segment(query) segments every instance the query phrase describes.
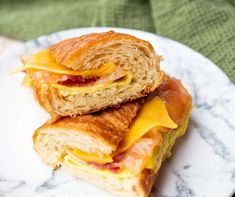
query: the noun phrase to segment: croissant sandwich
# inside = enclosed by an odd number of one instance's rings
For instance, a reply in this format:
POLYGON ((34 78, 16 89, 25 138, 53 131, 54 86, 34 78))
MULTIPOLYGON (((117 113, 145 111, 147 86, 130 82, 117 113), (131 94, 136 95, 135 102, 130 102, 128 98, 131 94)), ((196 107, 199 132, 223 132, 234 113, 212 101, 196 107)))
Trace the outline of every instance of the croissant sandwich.
POLYGON ((138 197, 147 197, 149 194, 154 183, 159 169, 164 159, 170 156, 171 149, 175 142, 176 138, 184 134, 186 129, 192 104, 191 96, 178 80, 165 76, 162 84, 155 90, 153 94, 147 97, 144 102, 137 100, 120 105, 118 108, 108 108, 102 111, 96 113, 74 117, 68 117, 62 118, 53 123, 47 123, 36 130, 33 136, 34 148, 41 158, 43 162, 55 169, 61 167, 66 169, 76 176, 93 183, 119 196, 138 197))
POLYGON ((33 85, 38 100, 41 106, 47 110, 53 116, 73 116, 91 113, 111 106, 117 106, 122 103, 142 97, 152 92, 158 87, 162 80, 163 75, 160 71, 159 67, 161 56, 157 55, 149 42, 142 40, 130 35, 109 31, 109 32, 89 34, 66 40, 51 46, 46 50, 40 51, 30 57, 23 56, 22 60, 24 64, 18 71, 26 71, 26 76, 23 83, 29 83, 33 85))

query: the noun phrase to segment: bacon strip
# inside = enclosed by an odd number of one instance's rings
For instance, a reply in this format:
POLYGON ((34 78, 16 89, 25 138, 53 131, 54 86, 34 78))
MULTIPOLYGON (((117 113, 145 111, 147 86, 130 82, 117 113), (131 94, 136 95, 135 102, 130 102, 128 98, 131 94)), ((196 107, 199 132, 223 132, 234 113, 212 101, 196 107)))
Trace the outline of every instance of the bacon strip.
POLYGON ((64 75, 58 74, 53 73, 45 71, 31 71, 30 68, 27 72, 29 75, 30 73, 31 78, 35 81, 43 83, 57 83, 71 87, 78 86, 83 86, 90 85, 94 83, 98 80, 99 80, 99 77, 88 77, 84 78, 81 76, 64 75))
POLYGON ((67 80, 63 81, 59 81, 58 83, 62 85, 69 86, 69 87, 86 86, 94 84, 100 77, 88 77, 84 78, 81 76, 69 76, 67 80))
POLYGON ((120 163, 116 162, 111 163, 101 164, 94 162, 89 162, 87 163, 97 169, 102 170, 100 169, 104 170, 104 169, 108 170, 113 173, 118 173, 122 170, 121 169, 120 163))
POLYGON ((157 93, 165 103, 166 107, 171 118, 179 125, 180 125, 186 116, 188 111, 190 111, 190 110, 192 103, 192 98, 191 96, 183 86, 179 79, 178 80, 174 78, 167 77, 167 78, 157 89, 157 93))
POLYGON ((121 78, 125 75, 123 71, 119 66, 112 74, 104 77, 92 76, 87 77, 77 76, 68 75, 62 74, 58 74, 46 71, 31 69, 27 69, 27 71, 26 71, 34 81, 36 81, 40 83, 57 83, 70 87, 80 87, 92 85, 102 83, 104 83, 108 81, 113 81, 117 80, 121 78))

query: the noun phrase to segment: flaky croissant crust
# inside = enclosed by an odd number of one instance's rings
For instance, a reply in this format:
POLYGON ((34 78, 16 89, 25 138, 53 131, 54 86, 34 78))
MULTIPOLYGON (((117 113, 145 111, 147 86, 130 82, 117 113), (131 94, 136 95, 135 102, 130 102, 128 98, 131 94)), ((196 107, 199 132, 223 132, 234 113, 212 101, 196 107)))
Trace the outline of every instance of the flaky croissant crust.
MULTIPOLYGON (((111 74, 104 77, 116 76, 121 74, 127 76, 129 80, 125 84, 118 86, 111 84, 102 89, 87 93, 88 92, 73 93, 72 95, 67 91, 62 90, 48 84, 35 83, 34 86, 35 91, 40 104, 43 107, 54 117, 57 115, 62 116, 73 116, 86 114, 101 110, 113 106, 117 106, 122 103, 134 100, 146 96, 157 88, 162 81, 163 74, 160 70, 160 66, 161 56, 155 53, 154 49, 150 43, 130 35, 110 31, 108 32, 87 34, 82 36, 65 40, 49 47, 49 51, 58 63, 68 67, 74 70, 92 70, 99 68, 101 65, 112 62, 115 66, 115 71, 111 74)), ((97 85, 102 84, 103 78, 101 77, 100 81, 97 85)), ((114 79, 114 83, 122 78, 114 79)))
POLYGON ((79 65, 74 65, 74 60, 87 53, 89 49, 98 45, 100 45, 105 44, 109 42, 113 42, 117 40, 121 40, 124 41, 126 40, 141 44, 141 45, 145 45, 149 50, 150 51, 154 53, 154 49, 150 43, 144 40, 140 39, 128 34, 120 33, 112 31, 107 31, 109 32, 96 33, 92 33, 73 38, 67 39, 63 41, 53 45, 49 47, 49 50, 52 55, 56 60, 56 61, 62 65, 66 66, 75 70, 84 70, 81 64, 79 65))

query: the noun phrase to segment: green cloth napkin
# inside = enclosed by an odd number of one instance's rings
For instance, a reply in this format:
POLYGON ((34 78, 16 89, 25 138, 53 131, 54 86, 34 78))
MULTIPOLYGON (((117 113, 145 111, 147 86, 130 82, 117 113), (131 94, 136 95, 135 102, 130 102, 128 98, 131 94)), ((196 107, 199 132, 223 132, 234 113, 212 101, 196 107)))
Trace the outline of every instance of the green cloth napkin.
POLYGON ((156 33, 171 38, 187 45, 203 54, 214 62, 235 82, 235 0, 154 0, 19 0, 0 0, 0 34, 15 38, 27 40, 41 35, 72 28, 95 26, 107 26, 133 28, 156 33))

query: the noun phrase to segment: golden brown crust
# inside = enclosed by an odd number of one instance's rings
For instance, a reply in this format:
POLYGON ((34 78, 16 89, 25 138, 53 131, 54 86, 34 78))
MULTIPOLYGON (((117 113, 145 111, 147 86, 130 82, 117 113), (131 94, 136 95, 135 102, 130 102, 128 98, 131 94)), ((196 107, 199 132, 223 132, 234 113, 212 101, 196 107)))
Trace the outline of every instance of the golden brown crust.
POLYGON ((64 40, 64 41, 60 42, 49 47, 49 50, 52 55, 56 60, 59 63, 65 66, 66 66, 70 67, 70 63, 74 60, 75 56, 77 58, 81 55, 85 53, 89 50, 89 48, 99 44, 102 44, 112 40, 132 40, 136 42, 144 43, 147 47, 148 46, 151 51, 154 51, 152 45, 148 42, 127 34, 115 32, 113 31, 107 31, 109 32, 97 33, 93 33, 87 34, 82 36, 64 40))
POLYGON ((57 113, 54 110, 50 104, 52 100, 51 98, 52 94, 47 94, 47 96, 45 95, 44 95, 39 92, 43 91, 40 89, 42 89, 42 85, 40 83, 34 82, 33 88, 34 92, 34 95, 39 104, 43 109, 49 113, 51 117, 49 121, 48 119, 48 123, 52 123, 59 119, 60 119, 61 116, 57 113), (46 99, 45 100, 45 96, 48 98, 46 99))
POLYGON ((92 114, 74 117, 75 118, 63 118, 57 121, 52 124, 47 123, 38 129, 33 136, 34 142, 39 132, 48 128, 53 129, 63 129, 68 131, 73 130, 79 132, 83 132, 88 135, 93 136, 97 139, 103 140, 115 149, 116 149, 118 145, 125 135, 127 130, 133 119, 136 115, 141 106, 141 104, 137 101, 124 104, 119 108, 115 108, 100 112, 99 114, 92 114))
MULTIPOLYGON (((161 57, 156 54, 152 46, 149 42, 142 40, 130 35, 109 31, 110 32, 96 33, 89 34, 75 38, 67 39, 48 48, 50 52, 57 62, 75 70, 88 70, 96 69, 104 63, 113 62, 117 68, 111 75, 103 77, 105 79, 117 74, 120 71, 128 73, 129 79, 119 86, 115 81, 106 87, 99 89, 94 88, 91 92, 85 90, 81 92, 74 89, 71 93, 71 89, 65 88, 67 87, 59 88, 54 84, 38 82, 34 83, 36 95, 40 105, 50 113, 52 120, 57 119, 58 116, 71 116, 82 115, 92 113, 110 107, 116 107, 123 103, 127 102, 146 96, 157 88, 161 84, 162 78, 162 74, 159 67, 160 65, 161 57)), ((97 82, 98 85, 103 84, 101 76, 100 82, 97 82)))
POLYGON ((138 111, 141 107, 140 101, 134 101, 122 105, 118 108, 109 108, 105 110, 100 113, 98 112, 100 114, 99 117, 105 121, 112 124, 117 128, 120 128, 127 129, 130 125, 133 119, 136 115, 138 111))
POLYGON ((143 191, 144 196, 148 197, 151 191, 153 185, 156 179, 156 175, 153 170, 148 169, 144 169, 141 174, 140 177, 140 184, 141 188, 143 191))
POLYGON ((151 191, 153 185, 156 179, 158 171, 160 166, 164 160, 164 158, 168 157, 175 140, 177 138, 182 135, 185 131, 188 119, 186 118, 184 125, 179 126, 183 127, 175 130, 170 130, 173 132, 168 132, 168 134, 172 133, 172 135, 168 137, 164 137, 165 142, 166 143, 162 142, 163 149, 159 151, 160 155, 156 156, 157 166, 156 172, 149 169, 145 169, 135 176, 130 178, 118 179, 114 177, 104 177, 101 175, 96 174, 86 170, 78 168, 71 168, 65 164, 63 165, 67 170, 71 171, 73 175, 86 180, 99 186, 111 192, 112 192, 118 196, 122 196, 124 197, 128 196, 133 197, 148 197, 151 191), (167 147, 167 146, 170 141, 171 145, 167 147), (174 139, 171 142, 170 139, 174 139))

